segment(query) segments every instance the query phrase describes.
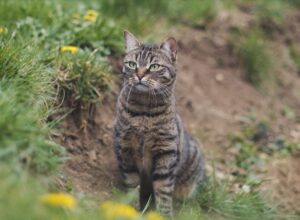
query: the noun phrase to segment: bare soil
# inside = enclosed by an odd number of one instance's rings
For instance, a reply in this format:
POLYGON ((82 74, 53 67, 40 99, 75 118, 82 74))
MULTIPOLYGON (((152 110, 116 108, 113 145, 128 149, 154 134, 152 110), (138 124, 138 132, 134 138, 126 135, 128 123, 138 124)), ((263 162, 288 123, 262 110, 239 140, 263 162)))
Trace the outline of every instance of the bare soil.
POLYGON ((274 203, 279 206, 282 210, 286 211, 295 210, 299 212, 300 200, 300 158, 299 160, 300 154, 296 157, 288 157, 284 159, 272 161, 267 167, 267 171, 265 181, 261 188, 265 192, 267 199, 270 203, 274 203))
MULTIPOLYGON (((231 13, 224 12, 211 24, 204 30, 199 30, 183 27, 176 27, 169 31, 179 40, 178 69, 178 77, 176 91, 178 111, 182 117, 186 128, 203 142, 208 163, 215 160, 217 171, 224 176, 228 176, 233 172, 232 167, 226 167, 223 161, 232 160, 228 135, 240 130, 248 116, 255 116, 255 120, 267 120, 275 133, 285 135, 294 141, 300 142, 300 78, 294 65, 290 60, 286 46, 291 40, 299 43, 300 18, 298 14, 291 15, 285 24, 280 29, 276 29, 272 35, 275 40, 274 46, 279 54, 275 54, 277 67, 273 74, 277 76, 277 82, 269 88, 258 90, 246 81, 240 64, 228 44, 231 28, 251 28, 253 18, 248 13, 237 10, 231 13), (287 105, 296 113, 296 120, 290 120, 282 114, 282 108, 287 105), (294 20, 292 24, 288 21, 294 20)), ((112 93, 106 97, 101 105, 85 109, 77 109, 64 120, 60 128, 61 133, 57 139, 67 150, 69 158, 62 167, 62 174, 72 182, 73 190, 105 198, 109 197, 112 189, 119 186, 120 178, 113 152, 112 141, 112 131, 117 95, 120 89, 121 75, 116 73, 116 81, 112 93)), ((281 206, 286 209, 298 209, 300 200, 300 156, 280 160, 275 159, 266 167, 267 171, 262 177, 269 181, 267 188, 267 194, 272 198, 278 199, 283 198, 281 206)), ((114 67, 118 70, 121 62, 115 60, 114 67)))

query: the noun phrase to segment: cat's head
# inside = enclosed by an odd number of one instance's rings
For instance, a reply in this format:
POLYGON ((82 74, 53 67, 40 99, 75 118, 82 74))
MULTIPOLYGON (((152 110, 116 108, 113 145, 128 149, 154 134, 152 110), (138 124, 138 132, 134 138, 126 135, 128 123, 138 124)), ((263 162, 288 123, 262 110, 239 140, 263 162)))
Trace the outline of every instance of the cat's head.
POLYGON ((177 45, 176 41, 173 37, 169 38, 160 45, 150 44, 145 44, 140 42, 129 32, 125 31, 124 34, 126 53, 125 58, 124 56, 123 72, 125 80, 125 85, 137 91, 144 92, 149 92, 154 91, 156 92, 168 90, 174 87, 176 76, 175 65, 177 49, 177 45))

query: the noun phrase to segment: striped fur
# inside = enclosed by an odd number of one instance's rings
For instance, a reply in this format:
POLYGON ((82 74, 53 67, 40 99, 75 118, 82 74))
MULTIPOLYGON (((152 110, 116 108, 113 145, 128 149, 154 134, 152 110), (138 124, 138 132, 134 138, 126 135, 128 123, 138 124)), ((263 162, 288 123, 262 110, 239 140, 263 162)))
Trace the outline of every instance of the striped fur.
POLYGON ((124 73, 124 83, 117 102, 117 113, 114 131, 114 148, 119 163, 119 167, 125 183, 128 187, 135 187, 140 185, 140 209, 144 208, 149 198, 152 197, 155 207, 164 214, 172 217, 172 204, 173 196, 182 199, 190 196, 204 176, 204 160, 199 145, 184 129, 180 118, 175 109, 175 96, 174 91, 176 79, 175 58, 176 60, 176 43, 175 39, 171 38, 159 46, 155 45, 141 44, 130 34, 126 31, 125 36, 127 53, 124 58, 123 75, 124 73), (152 64, 157 64, 158 66, 151 67, 152 64))

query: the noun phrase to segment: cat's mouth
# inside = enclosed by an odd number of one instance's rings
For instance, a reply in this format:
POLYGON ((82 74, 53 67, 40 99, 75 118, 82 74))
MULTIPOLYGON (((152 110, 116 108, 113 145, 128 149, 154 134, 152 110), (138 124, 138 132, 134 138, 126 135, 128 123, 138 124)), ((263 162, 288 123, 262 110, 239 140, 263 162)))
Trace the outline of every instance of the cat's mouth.
POLYGON ((135 84, 134 88, 139 91, 149 91, 149 87, 141 82, 140 82, 136 84, 135 84))

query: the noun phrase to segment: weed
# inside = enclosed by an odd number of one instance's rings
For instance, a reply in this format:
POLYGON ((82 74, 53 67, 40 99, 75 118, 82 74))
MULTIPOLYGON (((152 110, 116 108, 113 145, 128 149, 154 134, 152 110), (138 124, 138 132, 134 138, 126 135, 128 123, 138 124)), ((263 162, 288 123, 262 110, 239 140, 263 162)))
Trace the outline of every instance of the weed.
POLYGON ((59 87, 62 89, 63 94, 67 94, 68 101, 71 102, 92 103, 101 102, 106 92, 109 91, 112 80, 112 76, 109 72, 107 63, 100 57, 102 56, 97 56, 97 50, 92 53, 87 51, 81 50, 77 54, 67 53, 63 53, 58 55, 56 59, 56 65, 59 66, 59 69, 57 77, 59 87))
POLYGON ((51 67, 54 72, 58 72, 56 82, 61 83, 58 88, 64 88, 71 95, 71 99, 80 102, 94 102, 108 90, 111 82, 111 77, 104 57, 119 53, 122 45, 122 35, 120 29, 113 21, 94 10, 90 10, 79 8, 77 12, 74 6, 66 13, 61 13, 62 8, 65 8, 68 4, 63 1, 57 8, 50 4, 45 3, 41 6, 38 0, 34 7, 35 2, 26 4, 22 3, 14 5, 10 3, 3 3, 3 6, 7 11, 14 10, 18 13, 20 19, 15 21, 12 26, 14 30, 11 35, 12 38, 20 42, 29 42, 40 49, 41 63, 51 67), (59 48, 65 48, 64 45, 73 45, 78 48, 79 52, 75 54, 70 54, 64 53, 57 55, 59 48), (33 9, 38 6, 49 12, 45 13, 44 17, 33 9))
MULTIPOLYGON (((289 141, 286 137, 282 136, 275 135, 272 131, 267 123, 263 122, 259 122, 252 125, 246 126, 241 133, 235 134, 231 136, 231 145, 236 149, 235 158, 235 165, 240 168, 244 169, 245 171, 249 171, 259 167, 263 166, 268 159, 272 156, 287 156, 292 154, 296 154, 299 152, 300 146, 299 144, 289 141)), ((247 178, 247 176, 244 177, 247 178)))
POLYGON ((232 193, 230 190, 230 186, 226 183, 222 183, 217 180, 213 175, 200 189, 193 199, 190 201, 185 202, 182 208, 178 213, 179 219, 212 219, 210 218, 219 219, 276 219, 276 213, 275 209, 268 207, 264 201, 259 193, 254 191, 246 192, 240 191, 242 192, 232 193))
POLYGON ((261 1, 257 1, 256 9, 259 23, 263 24, 264 25, 277 24, 277 25, 281 23, 282 23, 283 19, 284 19, 285 13, 287 11, 288 3, 287 5, 286 1, 278 0, 271 0, 267 1, 259 0, 261 1))
POLYGON ((17 171, 21 171, 23 167, 32 168, 37 171, 41 172, 50 171, 57 165, 62 149, 47 138, 49 134, 49 128, 45 122, 47 116, 51 110, 51 103, 53 100, 53 86, 52 88, 53 77, 52 73, 48 68, 41 65, 35 57, 37 55, 35 50, 28 47, 17 47, 14 42, 9 41, 7 42, 2 42, 0 48, 0 53, 5 56, 0 55, 0 107, 1 111, 0 124, 0 157, 1 161, 11 164, 17 171))
POLYGON ((116 20, 118 20, 119 24, 125 28, 137 33, 142 34, 153 31, 153 25, 159 21, 161 16, 167 15, 168 11, 168 1, 162 0, 163 1, 157 0, 150 1, 142 0, 131 0, 127 1, 113 0, 103 0, 100 5, 100 11, 107 16, 112 17, 116 20))
POLYGON ((282 114, 287 118, 291 120, 294 120, 296 117, 296 115, 292 108, 288 107, 290 106, 284 105, 282 109, 282 114))
POLYGON ((287 0, 288 3, 293 6, 299 7, 300 5, 300 1, 298 0, 287 0))
POLYGON ((153 24, 155 24, 164 18, 166 18, 171 21, 177 22, 181 22, 193 26, 199 24, 205 24, 209 22, 214 19, 217 14, 217 1, 213 0, 204 0, 200 2, 196 0, 181 1, 179 0, 170 1, 164 0, 157 0, 151 1, 141 0, 134 0, 126 1, 114 0, 112 1, 106 0, 101 2, 100 9, 104 14, 108 16, 112 16, 117 19, 120 20, 120 24, 133 31, 142 34, 146 32, 152 32, 153 28, 153 24))
POLYGON ((195 0, 192 0, 188 1, 175 1, 171 3, 169 9, 170 17, 176 21, 182 22, 193 25, 202 24, 206 24, 213 20, 216 17, 217 13, 217 1, 213 0, 205 0, 200 2, 195 0), (177 15, 181 15, 180 17, 177 15))
POLYGON ((43 204, 41 196, 46 193, 45 186, 38 181, 34 178, 24 173, 17 175, 9 168, 6 166, 0 166, 0 176, 1 180, 0 185, 0 196, 5 202, 1 201, 0 212, 0 219, 23 219, 27 220, 50 219, 83 219, 87 218, 92 219, 102 219, 99 214, 97 209, 88 212, 84 212, 83 204, 80 201, 80 208, 75 210, 68 209, 61 207, 54 207, 43 204), (18 207, 16 209, 11 207, 18 207))
POLYGON ((251 83, 258 87, 259 87, 267 80, 271 78, 272 62, 272 58, 268 50, 268 47, 265 39, 263 35, 256 31, 252 31, 249 33, 242 34, 240 33, 235 36, 232 44, 237 55, 245 70, 245 75, 247 80, 251 83))
POLYGON ((297 48, 295 44, 291 44, 289 47, 289 49, 290 55, 292 59, 296 66, 298 73, 299 75, 300 73, 300 52, 297 48))

